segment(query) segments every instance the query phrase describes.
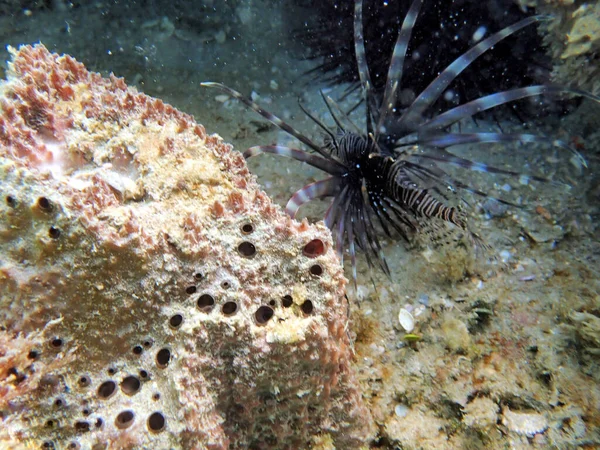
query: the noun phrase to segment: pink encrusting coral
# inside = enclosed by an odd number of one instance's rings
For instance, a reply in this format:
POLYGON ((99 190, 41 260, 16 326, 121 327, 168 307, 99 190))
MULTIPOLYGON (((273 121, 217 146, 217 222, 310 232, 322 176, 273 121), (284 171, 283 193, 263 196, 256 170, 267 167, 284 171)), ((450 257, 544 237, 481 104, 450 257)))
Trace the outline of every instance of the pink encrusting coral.
POLYGON ((350 365, 351 351, 346 329, 345 279, 325 226, 291 221, 258 187, 240 154, 172 107, 127 87, 122 79, 93 74, 69 56, 57 56, 41 45, 14 50, 6 81, 0 87, 0 177, 2 189, 0 224, 0 448, 179 448, 192 449, 257 448, 298 449, 327 444, 346 449, 359 448, 373 435, 373 426, 350 365))

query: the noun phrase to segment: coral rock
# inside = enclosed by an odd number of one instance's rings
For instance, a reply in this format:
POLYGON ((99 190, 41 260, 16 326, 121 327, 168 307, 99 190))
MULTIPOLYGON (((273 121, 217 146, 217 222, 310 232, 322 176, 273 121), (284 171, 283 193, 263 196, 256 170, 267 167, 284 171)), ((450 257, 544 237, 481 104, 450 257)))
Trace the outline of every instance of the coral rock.
POLYGON ((345 279, 326 227, 291 221, 259 188, 240 154, 172 107, 127 87, 121 78, 102 78, 68 56, 57 56, 39 45, 14 50, 6 81, 0 86, 0 177, 2 188, 0 231, 0 315, 0 447, 5 448, 200 448, 308 448, 318 442, 332 442, 338 448, 359 448, 374 432, 350 365, 351 351, 346 331, 345 279))
POLYGON ((495 426, 497 422, 497 415, 499 408, 497 404, 487 397, 480 397, 475 399, 465 406, 463 421, 466 426, 476 428, 482 430, 495 426))
POLYGON ((548 429, 548 421, 544 415, 539 413, 513 412, 507 407, 503 409, 502 416, 502 424, 506 426, 509 430, 521 435, 532 436, 539 433, 542 433, 548 429))

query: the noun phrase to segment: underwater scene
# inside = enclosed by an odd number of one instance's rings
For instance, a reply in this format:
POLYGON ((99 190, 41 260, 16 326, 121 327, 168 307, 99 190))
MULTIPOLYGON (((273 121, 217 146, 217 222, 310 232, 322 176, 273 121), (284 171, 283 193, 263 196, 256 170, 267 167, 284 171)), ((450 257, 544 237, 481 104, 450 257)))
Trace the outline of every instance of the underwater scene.
POLYGON ((0 449, 291 449, 349 450, 356 449, 597 449, 600 441, 600 3, 577 0, 278 0, 97 0, 0 0, 0 449))

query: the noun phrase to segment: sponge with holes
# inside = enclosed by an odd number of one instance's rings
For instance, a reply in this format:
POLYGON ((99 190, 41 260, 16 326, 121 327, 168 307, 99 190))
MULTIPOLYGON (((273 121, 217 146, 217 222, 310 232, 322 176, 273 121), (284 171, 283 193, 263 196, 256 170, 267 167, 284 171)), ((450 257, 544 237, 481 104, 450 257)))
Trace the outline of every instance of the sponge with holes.
POLYGON ((332 442, 336 448, 360 448, 375 435, 352 368, 344 294, 345 280, 326 227, 290 220, 259 188, 240 154, 175 108, 127 87, 122 79, 91 73, 69 56, 57 56, 40 45, 11 50, 14 57, 0 91, 0 182, 4 196, 0 200, 0 387, 0 448, 127 448, 186 449, 309 448, 316 442, 332 442))

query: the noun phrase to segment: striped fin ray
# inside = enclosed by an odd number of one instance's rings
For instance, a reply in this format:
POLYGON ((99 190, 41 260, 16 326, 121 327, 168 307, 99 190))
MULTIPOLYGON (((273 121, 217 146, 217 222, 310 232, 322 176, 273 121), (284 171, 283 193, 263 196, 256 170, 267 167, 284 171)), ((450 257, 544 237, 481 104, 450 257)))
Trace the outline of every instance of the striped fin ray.
POLYGON ((345 228, 346 212, 347 211, 343 210, 337 223, 337 231, 335 234, 335 241, 336 251, 339 257, 340 261, 343 267, 344 257, 343 258, 344 245, 344 236, 345 228))
POLYGON ((362 133, 358 126, 348 117, 347 113, 342 110, 338 103, 329 96, 325 96, 321 90, 322 97, 331 115, 338 126, 341 130, 345 130, 346 127, 341 126, 338 120, 333 112, 333 109, 336 109, 341 117, 354 129, 354 132, 360 135, 362 133))
POLYGON ((371 207, 375 214, 378 219, 378 221, 384 232, 389 238, 391 235, 390 229, 389 229, 387 224, 389 220, 387 216, 383 214, 383 209, 384 207, 381 202, 378 196, 373 194, 369 194, 369 200, 371 207))
POLYGON ((503 169, 474 161, 454 155, 442 149, 438 149, 437 154, 425 154, 416 156, 415 158, 431 160, 452 165, 474 171, 512 176, 513 177, 519 178, 552 184, 558 186, 563 186, 566 184, 540 176, 524 174, 520 172, 503 169))
MULTIPOLYGON (((340 204, 342 208, 339 220, 337 226, 337 233, 335 234, 336 246, 336 250, 343 265, 343 259, 344 241, 348 232, 348 228, 347 221, 349 217, 349 210, 353 195, 355 195, 355 189, 350 188, 346 190, 344 196, 340 200, 340 204)), ((348 237, 349 245, 351 240, 348 237)))
POLYGON ((361 201, 362 202, 353 204, 353 208, 354 210, 352 214, 355 219, 355 227, 357 242, 361 250, 364 252, 369 268, 373 268, 376 264, 375 258, 378 260, 379 264, 385 273, 389 276, 389 268, 386 272, 387 266, 383 253, 375 232, 372 227, 372 223, 369 223, 369 217, 370 213, 368 205, 361 201))
POLYGON ((444 191, 451 191, 452 193, 456 193, 454 188, 455 184, 455 180, 437 166, 430 164, 426 167, 417 163, 417 161, 412 161, 404 160, 404 170, 406 173, 408 179, 423 188, 428 189, 432 189, 446 200, 450 200, 450 198, 444 191))
POLYGON ((279 128, 297 139, 318 153, 327 158, 328 156, 321 147, 315 143, 310 139, 276 116, 265 110, 257 104, 237 91, 226 86, 220 83, 212 82, 203 82, 199 84, 204 87, 215 88, 225 92, 229 95, 241 102, 272 123, 279 128))
POLYGON ((451 109, 424 123, 419 130, 428 129, 443 129, 462 119, 470 117, 476 114, 513 101, 532 96, 540 95, 550 92, 559 92, 564 89, 550 86, 537 85, 523 88, 514 89, 497 93, 482 97, 451 109))
POLYGON ((353 210, 354 206, 352 201, 350 201, 347 208, 345 212, 346 218, 346 230, 350 257, 351 261, 352 277, 354 284, 355 290, 357 286, 357 277, 356 254, 356 249, 354 235, 354 218, 355 218, 353 210))
POLYGON ((461 120, 472 116, 476 114, 510 102, 522 99, 528 97, 541 95, 549 93, 568 93, 584 97, 600 103, 600 97, 594 95, 580 90, 550 85, 537 85, 526 87, 513 89, 485 96, 451 109, 424 123, 419 129, 443 129, 461 120))
POLYGON ((372 256, 373 254, 377 255, 377 251, 374 248, 371 240, 366 236, 368 236, 364 226, 364 210, 361 205, 353 205, 353 217, 357 220, 353 221, 355 228, 355 235, 358 246, 363 252, 369 268, 374 267, 372 256))
POLYGON ((411 5, 404 19, 394 47, 388 71, 386 84, 383 101, 375 135, 378 136, 387 117, 393 109, 395 104, 397 91, 402 79, 405 57, 414 26, 424 0, 414 0, 411 5))
POLYGON ((408 214, 407 210, 392 199, 387 196, 380 201, 382 207, 379 211, 385 219, 394 229, 394 230, 408 242, 409 242, 407 231, 416 231, 418 227, 416 220, 408 214), (407 227, 407 230, 401 228, 401 225, 407 227), (393 217, 388 213, 392 213, 393 217))
MULTIPOLYGON (((298 98, 298 104, 300 108, 306 116, 310 118, 322 131, 326 133, 333 142, 335 142, 335 137, 334 135, 325 124, 308 111, 302 104, 300 100, 300 98, 298 98)), ((337 122, 336 118, 334 116, 334 120, 337 122)))
POLYGON ((476 143, 490 143, 511 142, 532 143, 547 144, 568 150, 579 162, 582 166, 587 167, 587 163, 581 154, 576 150, 563 141, 532 134, 522 133, 485 133, 450 133, 431 136, 420 138, 419 144, 444 148, 456 145, 476 143))
MULTIPOLYGON (((439 174, 431 172, 430 168, 413 163, 409 163, 407 166, 407 171, 416 171, 421 173, 434 179, 438 178, 440 183, 444 182, 449 184, 451 186, 482 197, 490 198, 502 204, 519 208, 523 207, 522 206, 497 197, 492 196, 485 192, 473 187, 454 178, 439 169, 438 169, 443 175, 441 178, 439 174)), ((460 199, 465 203, 467 203, 464 199, 460 199)))
POLYGON ((287 203, 285 209, 286 213, 292 218, 294 219, 300 207, 313 199, 332 196, 339 190, 340 178, 331 176, 325 179, 314 182, 305 186, 292 195, 292 196, 287 203))
POLYGON ((384 273, 389 277, 391 273, 383 252, 381 245, 377 236, 377 233, 372 221, 369 206, 363 203, 364 207, 364 212, 361 217, 363 221, 363 225, 362 226, 367 239, 371 245, 372 252, 378 257, 379 264, 384 273))
POLYGON ((364 91, 368 92, 373 85, 371 81, 367 62, 363 30, 363 4, 362 0, 358 0, 355 2, 354 15, 354 36, 355 52, 357 63, 357 69, 359 74, 360 82, 364 91))
POLYGON ((331 175, 341 175, 346 172, 344 167, 330 159, 326 159, 317 155, 310 154, 302 150, 276 145, 272 145, 268 146, 255 146, 248 149, 243 153, 245 159, 259 155, 263 153, 267 153, 272 154, 289 157, 298 161, 306 163, 331 175))
POLYGON ((373 116, 378 113, 377 100, 372 92, 373 86, 370 76, 366 55, 363 27, 363 0, 356 0, 354 11, 354 39, 355 55, 357 62, 357 68, 359 75, 360 83, 366 104, 367 114, 367 135, 373 132, 373 126, 372 121, 376 123, 378 118, 373 116))
POLYGON ((459 57, 446 68, 437 78, 433 80, 407 109, 400 118, 398 124, 399 129, 407 131, 412 131, 418 128, 423 117, 424 111, 435 102, 454 79, 472 63, 477 58, 487 51, 496 44, 512 34, 533 23, 543 20, 545 16, 538 15, 529 17, 503 29, 483 40, 459 57))
POLYGON ((340 214, 342 211, 340 204, 345 197, 350 186, 346 185, 342 189, 340 193, 334 197, 327 210, 324 216, 324 222, 327 227, 331 230, 337 223, 340 218, 340 214))

